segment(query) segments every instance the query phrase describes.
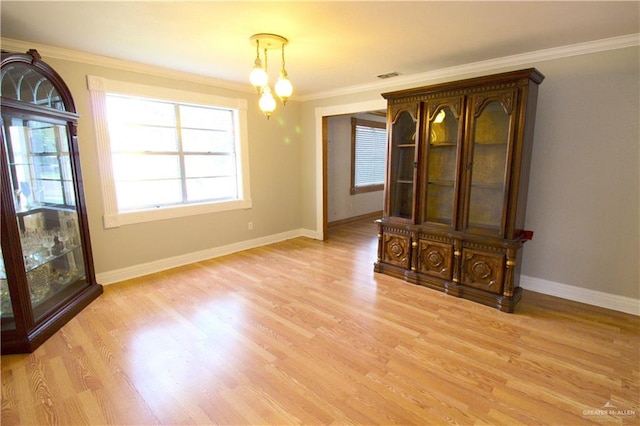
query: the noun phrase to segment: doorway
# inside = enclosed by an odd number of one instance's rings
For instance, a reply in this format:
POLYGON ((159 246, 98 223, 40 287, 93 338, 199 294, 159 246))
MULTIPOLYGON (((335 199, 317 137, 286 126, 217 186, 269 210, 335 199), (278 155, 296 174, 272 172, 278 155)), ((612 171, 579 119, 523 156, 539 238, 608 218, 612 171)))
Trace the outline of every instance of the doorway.
MULTIPOLYGON (((378 114, 386 109, 386 103, 384 99, 374 101, 330 107, 316 109, 316 135, 318 151, 317 159, 319 163, 317 169, 317 181, 323 185, 317 196, 316 209, 318 229, 322 231, 322 239, 327 239, 329 223, 341 220, 347 221, 352 218, 365 217, 371 203, 375 203, 376 194, 356 194, 366 196, 349 199, 345 194, 349 189, 344 187, 344 176, 350 174, 350 160, 347 164, 347 170, 343 170, 345 162, 343 157, 340 165, 332 157, 336 152, 342 155, 348 151, 350 159, 351 140, 351 134, 349 129, 345 142, 344 130, 345 126, 340 120, 350 121, 350 116, 366 114, 374 111, 378 114), (334 166, 340 166, 340 176, 333 176, 334 166), (341 206, 333 206, 330 212, 330 203, 341 203, 341 206), (341 195, 330 193, 335 190, 342 191, 341 195), (331 128, 338 125, 341 129, 331 128), (349 150, 345 151, 345 143, 349 150), (330 147, 331 143, 336 144, 330 147)), ((379 206, 369 213, 376 216, 382 209, 382 194, 379 193, 379 206)))

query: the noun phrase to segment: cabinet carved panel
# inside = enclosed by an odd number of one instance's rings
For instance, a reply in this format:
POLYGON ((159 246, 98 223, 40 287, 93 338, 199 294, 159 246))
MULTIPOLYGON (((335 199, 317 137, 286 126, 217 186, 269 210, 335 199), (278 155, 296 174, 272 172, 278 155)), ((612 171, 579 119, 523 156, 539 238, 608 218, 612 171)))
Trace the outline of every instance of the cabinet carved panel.
POLYGON ((462 284, 497 294, 502 292, 504 269, 504 254, 492 253, 485 252, 467 249, 463 249, 462 254, 462 284))
POLYGON ((382 260, 387 263, 404 268, 410 268, 410 254, 411 240, 409 236, 387 233, 383 233, 383 255, 382 260))
POLYGON ((441 279, 448 280, 452 279, 452 263, 453 255, 452 246, 446 244, 438 243, 426 240, 420 240, 418 246, 418 272, 424 273, 441 279))

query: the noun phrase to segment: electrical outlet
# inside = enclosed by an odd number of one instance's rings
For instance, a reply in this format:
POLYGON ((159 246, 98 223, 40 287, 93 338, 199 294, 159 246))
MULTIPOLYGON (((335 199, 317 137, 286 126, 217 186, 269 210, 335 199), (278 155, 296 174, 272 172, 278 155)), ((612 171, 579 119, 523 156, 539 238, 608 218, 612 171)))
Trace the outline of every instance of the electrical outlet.
POLYGON ((248 222, 248 230, 252 230, 253 228, 253 224, 252 222, 248 222))

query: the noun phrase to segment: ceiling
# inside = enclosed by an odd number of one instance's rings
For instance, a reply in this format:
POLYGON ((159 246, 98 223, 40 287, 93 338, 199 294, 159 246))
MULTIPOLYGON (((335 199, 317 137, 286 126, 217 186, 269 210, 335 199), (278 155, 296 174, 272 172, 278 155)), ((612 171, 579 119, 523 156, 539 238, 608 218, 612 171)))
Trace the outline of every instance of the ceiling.
MULTIPOLYGON (((3 38, 83 52, 186 72, 245 85, 256 54, 248 39, 252 34, 263 32, 280 34, 290 40, 286 50, 286 67, 294 87, 294 98, 307 97, 340 89, 379 82, 378 75, 393 72, 408 76, 518 54, 640 33, 640 1, 556 1, 552 2, 536 1, 493 2, 477 1, 356 1, 293 1, 285 2, 205 1, 191 2, 169 1, 45 1, 41 2, 1 0, 1 34, 3 38)), ((275 51, 269 57, 271 80, 275 80, 280 64, 279 52, 275 51)))

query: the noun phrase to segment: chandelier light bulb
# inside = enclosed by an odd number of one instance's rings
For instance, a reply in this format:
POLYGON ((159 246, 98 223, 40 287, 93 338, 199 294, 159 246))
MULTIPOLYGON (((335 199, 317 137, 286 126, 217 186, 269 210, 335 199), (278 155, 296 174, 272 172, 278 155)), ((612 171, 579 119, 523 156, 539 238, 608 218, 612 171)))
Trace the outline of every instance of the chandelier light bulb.
POLYGON ((276 107, 276 101, 268 85, 263 87, 262 94, 259 101, 259 106, 268 119, 276 107))
POLYGON ((251 84, 259 90, 264 86, 268 85, 268 76, 266 72, 262 66, 262 62, 258 57, 254 63, 254 67, 250 74, 250 80, 251 84))
MULTIPOLYGON (((266 62, 264 69, 260 57, 260 42, 259 38, 256 42, 256 57, 254 62, 254 66, 250 74, 249 78, 250 82, 258 91, 260 93, 262 87, 268 84, 268 75, 266 71, 266 62)), ((265 63, 266 61, 266 49, 265 51, 265 63)))
POLYGON ((288 77, 286 70, 282 69, 280 75, 280 76, 275 86, 275 91, 277 95, 285 105, 288 99, 291 95, 293 91, 292 85, 288 77))

